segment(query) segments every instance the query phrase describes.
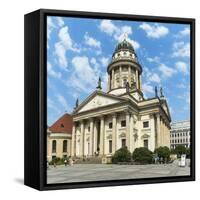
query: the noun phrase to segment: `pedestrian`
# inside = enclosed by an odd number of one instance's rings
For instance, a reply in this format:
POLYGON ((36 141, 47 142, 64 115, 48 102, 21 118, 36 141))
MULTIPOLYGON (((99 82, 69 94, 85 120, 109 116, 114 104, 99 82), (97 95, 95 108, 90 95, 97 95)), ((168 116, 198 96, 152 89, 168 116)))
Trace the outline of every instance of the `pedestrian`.
POLYGON ((64 165, 67 166, 67 160, 65 158, 64 163, 64 165))
POLYGON ((69 160, 69 165, 72 166, 74 164, 72 163, 73 161, 71 157, 70 155, 69 160))
POLYGON ((56 162, 54 162, 54 168, 56 168, 56 162))
POLYGON ((160 160, 161 164, 163 164, 163 157, 161 157, 160 160))

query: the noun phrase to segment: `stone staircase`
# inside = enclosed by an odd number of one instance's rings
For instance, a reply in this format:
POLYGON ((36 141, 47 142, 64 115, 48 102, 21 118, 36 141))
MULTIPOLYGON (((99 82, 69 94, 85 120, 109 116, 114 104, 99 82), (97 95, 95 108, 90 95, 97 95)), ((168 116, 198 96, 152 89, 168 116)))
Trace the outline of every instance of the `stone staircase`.
POLYGON ((100 156, 96 156, 98 157, 93 157, 81 158, 75 159, 75 162, 73 163, 78 164, 101 164, 102 162, 102 157, 100 156))

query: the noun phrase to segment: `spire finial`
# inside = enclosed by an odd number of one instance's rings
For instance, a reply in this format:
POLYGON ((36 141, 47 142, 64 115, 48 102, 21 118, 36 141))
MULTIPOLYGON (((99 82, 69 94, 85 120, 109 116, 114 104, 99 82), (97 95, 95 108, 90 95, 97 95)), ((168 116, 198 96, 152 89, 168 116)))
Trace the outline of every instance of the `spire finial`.
POLYGON ((102 89, 101 84, 101 78, 99 76, 98 84, 96 88, 99 90, 101 90, 102 89))
POLYGON ((158 97, 158 93, 157 86, 155 86, 155 97, 158 97))
POLYGON ((128 36, 129 35, 125 32, 124 34, 123 32, 123 40, 127 40, 128 36))
POLYGON ((163 88, 161 86, 160 91, 160 97, 163 98, 164 97, 163 92, 163 88))
POLYGON ((79 105, 79 99, 77 98, 75 107, 76 109, 79 105))

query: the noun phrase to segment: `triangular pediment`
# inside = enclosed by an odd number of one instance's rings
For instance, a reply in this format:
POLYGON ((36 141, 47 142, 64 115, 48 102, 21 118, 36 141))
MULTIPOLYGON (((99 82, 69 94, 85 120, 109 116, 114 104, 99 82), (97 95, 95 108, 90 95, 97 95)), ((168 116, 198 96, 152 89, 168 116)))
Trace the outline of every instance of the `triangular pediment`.
POLYGON ((165 99, 162 103, 162 107, 166 114, 169 118, 170 120, 171 118, 170 113, 167 102, 166 101, 165 99))
POLYGON ((88 97, 75 109, 75 113, 78 113, 95 109, 96 108, 102 107, 114 104, 119 103, 126 100, 126 99, 109 94, 105 93, 101 91, 95 91, 88 97))

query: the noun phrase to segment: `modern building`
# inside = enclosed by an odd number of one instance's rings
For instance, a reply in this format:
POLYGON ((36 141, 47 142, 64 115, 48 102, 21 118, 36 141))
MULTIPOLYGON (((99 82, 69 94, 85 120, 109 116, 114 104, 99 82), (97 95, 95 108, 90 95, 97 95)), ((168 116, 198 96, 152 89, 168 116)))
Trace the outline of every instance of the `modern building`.
POLYGON ((72 128, 72 116, 66 113, 57 120, 53 125, 48 128, 47 133, 47 157, 48 161, 50 161, 54 158, 57 157, 62 158, 71 155, 71 148, 72 128))
POLYGON ((162 146, 166 146, 170 147, 170 124, 171 120, 170 113, 168 108, 167 101, 164 96, 162 88, 160 88, 159 96, 158 94, 157 87, 155 87, 155 95, 151 98, 145 98, 143 94, 141 79, 142 73, 142 67, 139 62, 134 49, 131 43, 129 43, 125 38, 123 41, 117 44, 110 63, 107 67, 108 81, 108 91, 104 93, 101 89, 101 79, 99 78, 97 89, 91 94, 80 104, 77 103, 75 109, 72 114, 73 118, 72 141, 72 146, 71 153, 73 157, 90 157, 95 155, 104 156, 110 156, 117 150, 125 145, 132 153, 136 147, 146 147, 152 151, 157 147, 162 146))
POLYGON ((188 148, 190 147, 190 121, 179 121, 181 122, 176 122, 171 124, 170 137, 170 147, 171 149, 175 149, 177 145, 183 145, 188 148))

